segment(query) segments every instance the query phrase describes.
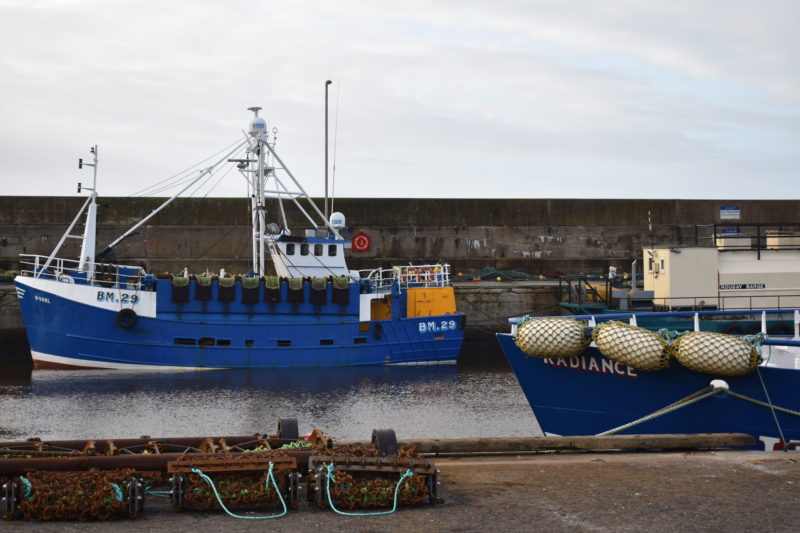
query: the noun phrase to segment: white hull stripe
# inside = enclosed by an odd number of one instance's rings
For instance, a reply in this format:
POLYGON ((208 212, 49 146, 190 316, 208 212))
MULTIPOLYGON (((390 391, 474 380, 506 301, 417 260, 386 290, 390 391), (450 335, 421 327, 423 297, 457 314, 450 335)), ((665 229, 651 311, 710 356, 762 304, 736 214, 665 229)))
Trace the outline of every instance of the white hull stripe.
POLYGON ((134 364, 109 362, 81 359, 52 355, 34 351, 31 351, 33 360, 47 363, 72 366, 77 366, 85 368, 132 370, 157 370, 161 371, 168 370, 189 371, 212 370, 217 370, 221 368, 156 365, 134 364))
MULTIPOLYGON (((121 308, 133 308, 139 316, 156 318, 156 293, 151 291, 141 291, 117 288, 105 288, 94 286, 69 283, 43 278, 35 278, 27 276, 17 276, 14 280, 18 283, 64 299, 117 313, 121 308)), ((17 287, 22 289, 24 295, 25 288, 17 287)))

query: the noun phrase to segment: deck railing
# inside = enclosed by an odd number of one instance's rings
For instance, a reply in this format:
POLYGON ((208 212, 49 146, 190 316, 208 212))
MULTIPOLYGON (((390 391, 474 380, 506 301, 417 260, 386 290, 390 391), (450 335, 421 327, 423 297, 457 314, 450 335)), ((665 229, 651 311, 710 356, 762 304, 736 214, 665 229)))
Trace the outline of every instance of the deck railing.
POLYGON ((358 271, 363 279, 368 279, 372 288, 378 290, 388 290, 396 281, 402 289, 428 287, 445 287, 450 286, 450 264, 428 264, 422 265, 397 266, 390 268, 382 268, 358 271))
POLYGON ((105 287, 120 287, 130 289, 142 289, 142 279, 146 273, 142 267, 136 266, 105 263, 92 263, 94 270, 93 275, 87 279, 88 272, 80 270, 80 261, 71 259, 53 258, 47 269, 43 269, 49 256, 30 254, 21 254, 20 275, 56 280, 67 283, 74 283, 100 286, 105 287))

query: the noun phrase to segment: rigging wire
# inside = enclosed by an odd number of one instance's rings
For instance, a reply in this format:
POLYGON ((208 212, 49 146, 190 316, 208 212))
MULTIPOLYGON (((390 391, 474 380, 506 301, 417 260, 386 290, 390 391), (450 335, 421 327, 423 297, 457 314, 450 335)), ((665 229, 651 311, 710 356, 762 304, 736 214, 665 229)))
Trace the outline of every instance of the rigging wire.
MULTIPOLYGON (((155 194, 154 192, 146 192, 151 189, 155 188, 173 179, 178 178, 194 170, 200 165, 210 160, 239 143, 241 140, 237 140, 221 149, 215 153, 204 159, 171 176, 167 177, 136 192, 132 193, 129 197, 148 196, 155 194)), ((178 184, 172 184, 160 188, 158 192, 159 192, 175 186, 178 184)), ((185 179, 180 183, 185 183, 187 179, 185 179)))

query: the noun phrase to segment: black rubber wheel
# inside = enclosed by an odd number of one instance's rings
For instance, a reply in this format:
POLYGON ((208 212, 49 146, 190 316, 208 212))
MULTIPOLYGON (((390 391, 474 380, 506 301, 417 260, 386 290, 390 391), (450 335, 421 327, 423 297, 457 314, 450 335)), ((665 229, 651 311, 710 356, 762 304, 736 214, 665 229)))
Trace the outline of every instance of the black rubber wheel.
POLYGON ((280 418, 278 421, 278 429, 277 427, 278 438, 282 440, 294 442, 299 440, 299 433, 297 419, 295 418, 280 418))
POLYGON ((722 329, 722 333, 726 334, 735 335, 742 335, 744 332, 743 328, 739 325, 733 324, 735 325, 729 325, 722 329))
POLYGON ((378 449, 383 454, 388 456, 393 455, 397 455, 398 451, 398 446, 395 431, 392 429, 374 429, 372 433, 372 437, 371 441, 374 447, 378 449))
POLYGON ((116 320, 117 324, 124 329, 129 329, 133 328, 136 324, 138 320, 138 316, 133 309, 126 308, 121 310, 117 313, 116 320))
POLYGON ((747 332, 748 335, 753 335, 758 333, 761 332, 761 328, 762 329, 760 324, 753 324, 748 327, 747 332))
POLYGON ((778 335, 780 336, 785 335, 792 335, 793 331, 793 328, 786 324, 778 324, 768 329, 768 335, 778 335))

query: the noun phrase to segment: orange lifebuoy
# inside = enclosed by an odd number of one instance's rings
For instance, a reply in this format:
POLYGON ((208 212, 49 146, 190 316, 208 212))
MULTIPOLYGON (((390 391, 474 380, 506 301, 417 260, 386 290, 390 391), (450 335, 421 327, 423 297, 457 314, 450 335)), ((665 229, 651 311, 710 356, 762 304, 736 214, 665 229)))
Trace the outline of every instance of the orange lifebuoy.
POLYGON ((360 252, 368 251, 370 247, 370 239, 368 235, 362 232, 359 232, 353 237, 352 242, 352 246, 353 250, 360 252))
POLYGON ((434 281, 435 277, 433 271, 428 267, 422 267, 419 269, 418 278, 419 282, 425 283, 429 283, 434 281))

